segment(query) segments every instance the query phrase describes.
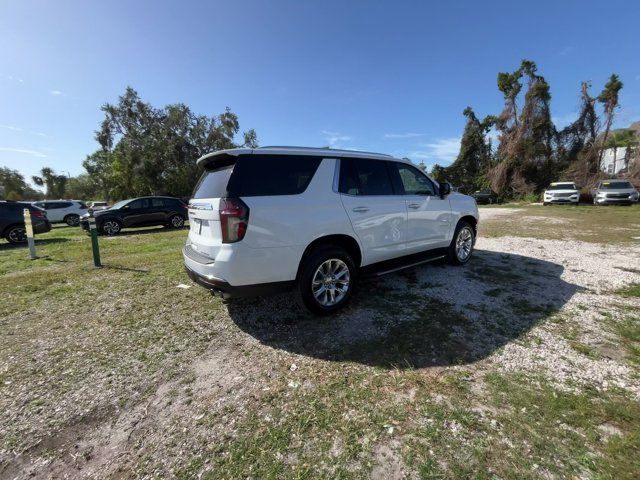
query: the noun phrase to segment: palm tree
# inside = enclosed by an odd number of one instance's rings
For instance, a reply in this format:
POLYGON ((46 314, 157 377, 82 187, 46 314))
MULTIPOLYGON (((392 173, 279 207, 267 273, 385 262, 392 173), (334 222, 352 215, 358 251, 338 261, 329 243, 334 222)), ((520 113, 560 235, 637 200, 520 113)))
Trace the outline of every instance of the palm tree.
POLYGON ((37 186, 46 186, 46 198, 60 198, 64 195, 64 191, 67 179, 67 177, 63 175, 56 175, 52 169, 48 167, 43 167, 40 172, 40 176, 33 176, 32 179, 37 186))
MULTIPOLYGON (((608 139, 610 129, 612 125, 615 111, 619 104, 619 91, 623 88, 623 84, 616 74, 612 74, 609 80, 605 85, 604 89, 597 98, 598 101, 603 104, 605 119, 605 128, 602 139, 601 145, 604 147, 608 139)), ((604 148, 600 148, 599 163, 602 163, 604 148)))
MULTIPOLYGON (((628 162, 630 149, 638 143, 637 141, 635 131, 626 129, 624 130, 614 131, 606 141, 605 148, 609 149, 613 149, 613 174, 616 175, 617 153, 618 148, 627 148, 625 155, 626 162, 628 162)), ((628 168, 627 163, 624 168, 628 168)))

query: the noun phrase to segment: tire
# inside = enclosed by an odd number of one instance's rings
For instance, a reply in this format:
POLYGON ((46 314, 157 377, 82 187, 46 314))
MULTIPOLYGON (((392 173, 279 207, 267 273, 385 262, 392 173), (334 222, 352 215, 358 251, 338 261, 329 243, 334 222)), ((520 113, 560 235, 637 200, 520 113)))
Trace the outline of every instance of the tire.
POLYGON ((183 217, 179 215, 174 215, 170 217, 169 222, 167 226, 170 228, 180 229, 184 227, 184 225, 185 221, 183 217))
POLYGON ((548 206, 548 203, 547 202, 543 202, 543 206, 548 206))
POLYGON ((5 234, 5 238, 10 244, 16 245, 26 243, 27 239, 26 234, 26 228, 21 225, 13 225, 6 230, 5 234))
POLYGON ((99 230, 102 234, 110 236, 116 235, 122 230, 122 226, 121 222, 115 219, 108 219, 103 221, 99 227, 99 230))
POLYGON ((463 265, 468 262, 472 255, 475 242, 475 232, 472 226, 467 221, 461 221, 457 224, 453 238, 447 252, 447 260, 450 265, 463 265))
POLYGON ((332 314, 347 305, 352 295, 357 277, 357 269, 350 255, 341 247, 328 245, 319 247, 303 258, 296 284, 298 300, 304 307, 314 314, 324 316, 332 314), (328 290, 326 286, 333 287, 328 290))
POLYGON ((72 226, 78 226, 80 221, 80 219, 79 215, 75 214, 70 214, 64 217, 64 221, 67 225, 72 226))

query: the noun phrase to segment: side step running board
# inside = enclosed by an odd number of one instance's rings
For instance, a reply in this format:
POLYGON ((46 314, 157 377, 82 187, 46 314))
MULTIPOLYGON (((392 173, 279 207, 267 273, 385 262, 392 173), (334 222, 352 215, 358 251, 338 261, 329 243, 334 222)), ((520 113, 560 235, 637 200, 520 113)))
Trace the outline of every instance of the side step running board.
POLYGON ((375 276, 381 276, 401 270, 428 263, 445 258, 445 254, 440 256, 434 257, 423 260, 405 265, 401 265, 387 270, 380 271, 375 273, 375 276))

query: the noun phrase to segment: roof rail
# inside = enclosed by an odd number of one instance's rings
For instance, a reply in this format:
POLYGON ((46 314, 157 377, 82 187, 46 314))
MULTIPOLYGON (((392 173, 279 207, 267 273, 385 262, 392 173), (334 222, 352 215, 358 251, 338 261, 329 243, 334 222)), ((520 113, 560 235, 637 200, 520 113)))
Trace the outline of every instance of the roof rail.
POLYGON ((339 152, 354 153, 375 155, 388 157, 393 159, 392 155, 382 153, 365 151, 357 150, 341 149, 337 149, 329 147, 313 147, 291 146, 261 146, 263 147, 258 147, 254 150, 269 149, 280 149, 303 150, 326 150, 334 152, 339 152))

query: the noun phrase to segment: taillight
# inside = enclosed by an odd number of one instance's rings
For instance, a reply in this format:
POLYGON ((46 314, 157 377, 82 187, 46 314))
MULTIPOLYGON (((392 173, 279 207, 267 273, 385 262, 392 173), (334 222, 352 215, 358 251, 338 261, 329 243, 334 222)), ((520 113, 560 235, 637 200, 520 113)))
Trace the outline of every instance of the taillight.
POLYGON ((30 214, 32 218, 45 218, 45 213, 39 210, 30 210, 30 214))
POLYGON ((219 205, 219 216, 221 224, 222 238, 222 243, 231 243, 239 241, 243 239, 247 231, 249 214, 249 209, 246 204, 239 199, 233 198, 221 198, 219 205))

